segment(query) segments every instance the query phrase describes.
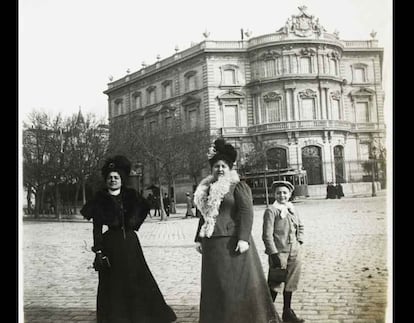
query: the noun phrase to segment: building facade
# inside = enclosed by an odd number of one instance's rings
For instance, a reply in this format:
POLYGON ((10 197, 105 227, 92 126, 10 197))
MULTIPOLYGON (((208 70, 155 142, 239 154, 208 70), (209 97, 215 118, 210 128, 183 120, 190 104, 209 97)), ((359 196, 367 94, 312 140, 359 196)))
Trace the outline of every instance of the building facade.
POLYGON ((319 185, 334 181, 346 183, 361 181, 365 173, 361 163, 370 159, 373 147, 382 149, 385 139, 384 100, 382 80, 383 48, 378 47, 378 42, 373 33, 370 40, 342 40, 337 32, 329 34, 315 17, 307 13, 304 7, 300 7, 300 13, 289 17, 284 26, 274 33, 233 41, 214 41, 207 38, 199 44, 166 58, 110 83, 104 93, 108 95, 109 122, 111 126, 133 117, 140 119, 148 128, 166 125, 178 116, 184 125, 183 131, 197 128, 209 130, 212 136, 222 136, 236 146, 240 161, 259 143, 268 152, 278 156, 282 166, 307 170, 309 185, 319 185))

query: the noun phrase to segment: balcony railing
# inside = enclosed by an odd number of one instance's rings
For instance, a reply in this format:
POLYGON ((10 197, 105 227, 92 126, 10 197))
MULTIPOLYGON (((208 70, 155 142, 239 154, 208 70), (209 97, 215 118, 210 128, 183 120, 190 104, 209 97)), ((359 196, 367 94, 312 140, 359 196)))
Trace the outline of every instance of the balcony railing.
POLYGON ((348 121, 342 120, 304 120, 300 121, 286 121, 270 123, 263 124, 250 126, 248 129, 248 133, 255 133, 275 131, 278 132, 278 131, 299 130, 329 130, 333 129, 338 130, 352 131, 371 130, 380 130, 385 128, 384 125, 375 123, 353 123, 348 121))

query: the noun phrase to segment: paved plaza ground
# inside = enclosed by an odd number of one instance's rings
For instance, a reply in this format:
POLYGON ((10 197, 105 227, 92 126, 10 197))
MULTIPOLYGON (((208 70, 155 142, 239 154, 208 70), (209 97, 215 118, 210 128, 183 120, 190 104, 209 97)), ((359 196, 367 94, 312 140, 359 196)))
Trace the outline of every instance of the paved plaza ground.
MULTIPOLYGON (((356 197, 337 200, 311 199, 297 201, 295 205, 301 215, 305 225, 304 262, 303 272, 299 290, 293 294, 292 306, 298 315, 310 323, 369 323, 392 322, 386 319, 389 277, 391 268, 388 262, 391 236, 390 224, 391 210, 387 212, 385 195, 379 193, 377 197, 356 197)), ((21 285, 23 289, 24 320, 18 321, 29 323, 65 322, 90 323, 95 322, 95 312, 97 281, 97 274, 91 267, 94 256, 90 249, 92 242, 92 222, 75 221, 71 222, 24 221, 21 229, 22 241, 21 249, 23 272, 21 285)), ((161 222, 158 218, 148 218, 142 226, 138 234, 148 263, 168 304, 174 309, 178 317, 177 323, 198 323, 201 257, 194 248, 194 237, 198 222, 197 218, 184 219, 184 208, 177 207, 178 213, 173 215, 166 221, 161 222)), ((267 272, 267 261, 261 236, 262 218, 265 206, 255 206, 253 236, 263 264, 263 270, 267 272)), ((277 311, 281 314, 282 298, 278 297, 275 304, 277 311)))

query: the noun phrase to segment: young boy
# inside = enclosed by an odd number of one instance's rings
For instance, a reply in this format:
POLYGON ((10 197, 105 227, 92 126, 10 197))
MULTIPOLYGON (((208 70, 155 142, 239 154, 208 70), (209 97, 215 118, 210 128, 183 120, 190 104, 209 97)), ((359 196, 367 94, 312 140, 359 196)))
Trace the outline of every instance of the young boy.
POLYGON ((294 209, 293 205, 289 200, 295 187, 288 181, 276 181, 271 185, 275 192, 275 202, 266 209, 264 213, 263 231, 262 236, 265 246, 265 252, 269 257, 269 267, 279 267, 287 269, 287 277, 283 288, 281 283, 272 282, 268 280, 268 284, 273 301, 275 301, 278 292, 283 292, 283 311, 282 318, 284 322, 301 323, 305 321, 297 317, 295 313, 291 308, 292 293, 297 290, 301 268, 301 257, 300 246, 303 242, 304 227, 299 216, 298 212, 294 209))

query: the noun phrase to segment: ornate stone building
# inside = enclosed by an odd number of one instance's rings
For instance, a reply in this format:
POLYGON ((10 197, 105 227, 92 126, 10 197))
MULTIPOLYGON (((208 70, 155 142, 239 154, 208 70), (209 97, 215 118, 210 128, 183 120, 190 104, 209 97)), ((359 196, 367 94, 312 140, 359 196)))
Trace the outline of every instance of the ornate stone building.
POLYGON ((370 40, 341 40, 338 32, 328 33, 315 17, 307 13, 305 7, 299 7, 299 14, 289 17, 284 26, 274 33, 233 41, 215 41, 207 39, 198 44, 119 79, 109 83, 105 92, 108 96, 110 125, 136 115, 149 127, 164 125, 179 116, 187 129, 200 128, 209 129, 213 136, 223 136, 237 147, 241 160, 258 142, 270 153, 278 155, 283 166, 307 170, 309 184, 323 184, 331 181, 354 182, 362 180, 364 173, 360 161, 368 160, 373 147, 381 148, 385 137, 384 108, 384 95, 382 85, 383 48, 379 48, 373 32, 370 40))

